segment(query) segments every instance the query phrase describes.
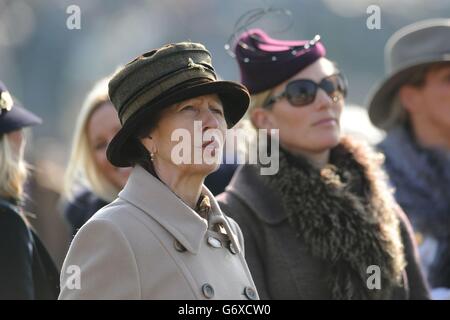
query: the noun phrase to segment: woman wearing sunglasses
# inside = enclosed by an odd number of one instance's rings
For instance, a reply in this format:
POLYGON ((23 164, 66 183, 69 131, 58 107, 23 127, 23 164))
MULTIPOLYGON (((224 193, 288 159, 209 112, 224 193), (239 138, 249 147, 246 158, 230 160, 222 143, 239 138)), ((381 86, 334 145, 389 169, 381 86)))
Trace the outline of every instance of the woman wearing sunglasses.
POLYGON ((243 84, 247 86, 251 94, 251 104, 248 114, 255 129, 279 129, 279 171, 273 175, 260 175, 259 165, 245 165, 238 169, 225 193, 219 195, 219 203, 224 212, 234 218, 242 228, 246 245, 246 258, 261 299, 428 299, 428 291, 421 272, 409 222, 391 196, 380 167, 381 160, 365 146, 351 138, 341 136, 340 118, 347 89, 346 81, 334 63, 325 57, 325 49, 318 36, 310 41, 287 41, 271 39, 263 30, 253 29, 241 35, 235 47, 243 84))

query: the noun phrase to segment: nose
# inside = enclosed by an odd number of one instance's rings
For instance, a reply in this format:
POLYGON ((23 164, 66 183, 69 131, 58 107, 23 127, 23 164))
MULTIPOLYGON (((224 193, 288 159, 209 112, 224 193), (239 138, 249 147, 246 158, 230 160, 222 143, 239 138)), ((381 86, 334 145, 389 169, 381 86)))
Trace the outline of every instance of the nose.
POLYGON ((317 92, 316 98, 314 103, 318 109, 326 108, 330 108, 334 102, 333 103, 333 99, 322 89, 320 87, 317 92))
POLYGON ((210 110, 208 106, 204 110, 201 120, 202 120, 202 131, 204 132, 209 129, 215 129, 219 128, 220 124, 218 119, 217 117, 212 110, 210 110))

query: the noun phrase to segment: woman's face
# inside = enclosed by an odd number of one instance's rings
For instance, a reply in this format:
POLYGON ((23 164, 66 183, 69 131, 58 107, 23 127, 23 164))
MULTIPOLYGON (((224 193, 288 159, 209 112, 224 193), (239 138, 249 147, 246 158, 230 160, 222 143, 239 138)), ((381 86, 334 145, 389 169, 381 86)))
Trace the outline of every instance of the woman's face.
MULTIPOLYGON (((339 143, 340 135, 340 117, 344 103, 342 98, 335 102, 324 90, 319 88, 317 91, 315 99, 312 103, 304 106, 292 106, 285 97, 276 101, 269 110, 264 109, 259 111, 264 113, 263 121, 259 120, 260 126, 256 120, 256 126, 268 129, 279 129, 280 145, 294 153, 308 152, 311 153, 319 153, 327 150, 335 146, 339 143)), ((309 79, 318 83, 324 78, 334 74, 338 73, 334 64, 330 61, 324 58, 320 58, 314 63, 298 73, 290 79, 274 88, 271 96, 277 96, 283 93, 288 82, 298 79, 309 79)))
POLYGON ((117 114, 112 104, 108 102, 103 104, 96 109, 91 116, 87 125, 87 134, 90 146, 96 166, 103 176, 115 187, 119 190, 123 188, 127 180, 131 170, 130 168, 119 168, 112 165, 108 160, 106 156, 106 150, 109 143, 121 127, 117 114))
POLYGON ((154 156, 153 164, 157 173, 162 168, 168 168, 189 174, 207 175, 217 169, 220 163, 224 137, 227 129, 222 103, 216 93, 197 97, 175 104, 163 110, 157 124, 148 137, 141 139, 143 144, 154 156))
POLYGON ((443 65, 439 64, 426 73, 424 86, 416 87, 409 86, 409 90, 404 92, 403 104, 416 120, 415 122, 420 122, 422 128, 431 128, 440 135, 447 135, 450 127, 450 62, 443 65))

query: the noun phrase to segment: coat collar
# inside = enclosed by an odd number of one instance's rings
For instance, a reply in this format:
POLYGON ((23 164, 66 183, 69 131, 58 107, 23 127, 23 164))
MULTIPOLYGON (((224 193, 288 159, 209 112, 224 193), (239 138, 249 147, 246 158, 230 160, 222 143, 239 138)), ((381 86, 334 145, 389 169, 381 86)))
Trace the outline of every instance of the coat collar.
POLYGON ((227 191, 232 193, 248 206, 255 214, 262 221, 269 224, 278 224, 287 218, 287 215, 281 204, 280 197, 276 190, 274 190, 264 184, 260 176, 259 167, 255 165, 243 165, 237 169, 229 185, 226 189, 227 191))
MULTIPOLYGON (((178 240, 186 249, 192 253, 196 254, 199 250, 202 241, 208 228, 207 221, 201 217, 178 197, 163 183, 157 179, 140 166, 136 166, 133 170, 123 190, 119 193, 119 197, 137 207, 153 218, 178 240)), ((206 195, 210 198, 211 210, 216 214, 223 215, 214 197, 204 185, 201 193, 206 195)))
POLYGON ((277 175, 261 177, 270 188, 279 192, 281 202, 290 219, 290 224, 293 231, 305 245, 311 255, 330 265, 330 278, 328 283, 333 299, 376 299, 392 297, 392 289, 400 287, 405 264, 403 247, 396 207, 380 167, 379 156, 371 151, 367 145, 349 137, 343 137, 338 145, 331 150, 330 162, 320 171, 304 158, 294 156, 280 149, 279 168, 277 175), (365 279, 367 266, 375 262, 382 271, 381 280, 384 289, 379 291, 368 290, 365 279))

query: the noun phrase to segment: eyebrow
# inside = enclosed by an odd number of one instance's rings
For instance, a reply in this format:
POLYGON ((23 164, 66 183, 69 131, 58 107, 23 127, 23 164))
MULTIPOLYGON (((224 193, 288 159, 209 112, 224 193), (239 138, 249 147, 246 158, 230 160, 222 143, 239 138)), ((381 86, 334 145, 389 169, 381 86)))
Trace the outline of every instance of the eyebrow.
MULTIPOLYGON (((203 102, 205 98, 199 97, 195 97, 181 102, 177 104, 176 105, 177 108, 183 106, 190 104, 202 103, 203 102)), ((212 99, 210 100, 210 104, 219 105, 223 107, 223 106, 221 101, 219 97, 218 99, 212 99)))
POLYGON ((220 99, 220 98, 216 100, 215 99, 210 101, 210 105, 220 106, 223 107, 223 104, 221 100, 220 99))
POLYGON ((184 106, 190 104, 194 104, 202 101, 202 98, 196 97, 197 98, 193 98, 186 100, 182 101, 175 105, 178 107, 184 106))

